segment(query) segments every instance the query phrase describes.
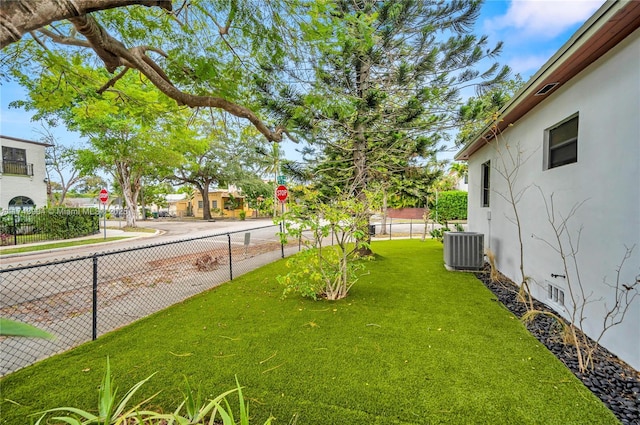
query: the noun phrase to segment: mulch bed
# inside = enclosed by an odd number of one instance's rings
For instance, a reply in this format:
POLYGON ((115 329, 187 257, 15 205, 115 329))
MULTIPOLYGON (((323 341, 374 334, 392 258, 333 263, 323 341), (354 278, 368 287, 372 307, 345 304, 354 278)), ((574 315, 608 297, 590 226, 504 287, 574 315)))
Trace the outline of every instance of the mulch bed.
MULTIPOLYGON (((528 330, 577 376, 615 415, 624 425, 640 425, 640 373, 619 359, 603 347, 599 347, 594 354, 594 367, 583 373, 579 371, 577 355, 575 347, 563 343, 559 325, 553 318, 539 314, 534 320, 526 324, 528 330)), ((526 306, 516 298, 518 288, 512 281, 501 275, 500 281, 493 283, 489 277, 490 268, 487 264, 483 271, 476 273, 476 277, 484 283, 496 296, 499 301, 518 318, 527 312, 526 306)), ((557 314, 553 309, 534 299, 534 309, 557 314)))

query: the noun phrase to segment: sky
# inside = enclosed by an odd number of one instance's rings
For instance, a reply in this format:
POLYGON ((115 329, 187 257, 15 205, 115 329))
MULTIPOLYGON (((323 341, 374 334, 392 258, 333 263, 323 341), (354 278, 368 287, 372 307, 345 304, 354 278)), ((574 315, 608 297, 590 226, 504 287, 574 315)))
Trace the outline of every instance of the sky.
MULTIPOLYGON (((486 0, 482 8, 481 16, 476 23, 476 33, 489 35, 489 47, 500 41, 504 42, 503 51, 499 59, 499 63, 510 65, 514 74, 519 73, 526 82, 572 35, 604 2, 604 0, 486 0)), ((1 83, 0 88, 0 134, 31 140, 41 140, 42 127, 39 123, 31 121, 31 113, 8 107, 9 103, 25 96, 25 92, 15 84, 1 83)), ((84 140, 78 135, 59 128, 52 131, 56 137, 70 145, 80 145, 84 140)), ((298 159, 299 155, 295 152, 296 145, 287 141, 283 145, 287 159, 298 159)))

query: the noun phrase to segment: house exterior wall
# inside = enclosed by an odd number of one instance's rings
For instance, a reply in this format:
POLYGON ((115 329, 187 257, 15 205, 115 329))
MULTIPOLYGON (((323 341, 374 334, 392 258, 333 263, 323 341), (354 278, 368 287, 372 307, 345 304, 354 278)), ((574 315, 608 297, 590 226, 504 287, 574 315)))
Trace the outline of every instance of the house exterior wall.
MULTIPOLYGON (((225 202, 229 200, 229 194, 225 191, 209 191, 208 196, 210 206, 210 210, 212 218, 223 217, 239 218, 239 212, 245 210, 247 217, 251 217, 253 213, 252 209, 247 207, 245 202, 233 211, 224 208, 225 202), (213 207, 215 201, 217 208, 215 212, 213 207)), ((200 206, 202 202, 202 197, 199 192, 195 192, 194 197, 190 200, 187 199, 176 201, 173 208, 170 207, 170 212, 179 217, 185 217, 189 215, 188 212, 191 211, 191 215, 196 218, 203 218, 203 208, 200 206)), ((239 198, 244 201, 244 199, 235 194, 237 200, 239 198)))
MULTIPOLYGON (((598 337, 607 308, 614 304, 614 292, 608 284, 616 284, 616 272, 626 252, 625 247, 634 248, 620 273, 620 283, 633 284, 640 276, 640 108, 640 29, 636 31, 622 42, 571 80, 552 92, 549 97, 494 140, 469 158, 469 230, 485 233, 485 246, 496 254, 498 269, 514 281, 521 282, 518 235, 512 203, 508 202, 509 188, 504 175, 516 169, 517 173, 512 178, 514 193, 522 195, 517 205, 524 245, 524 272, 530 279, 533 295, 569 319, 572 308, 571 290, 577 291, 578 276, 570 263, 568 279, 551 275, 565 275, 562 258, 554 249, 557 245, 545 205, 545 198, 549 208, 552 194, 556 224, 560 225, 565 217, 568 231, 561 238, 568 254, 571 250, 567 234, 577 249, 576 259, 580 278, 590 302, 584 312, 583 328, 593 339, 598 337), (577 162, 547 170, 543 166, 545 130, 575 114, 579 113, 577 162), (481 167, 486 161, 490 161, 490 207, 481 207, 481 167), (565 291, 565 309, 547 298, 548 282, 565 291), (517 163, 519 157, 521 165, 514 167, 509 152, 517 163)), ((600 343, 636 369, 640 368, 640 299, 636 299, 622 323, 610 329, 600 343)))
POLYGON ((26 162, 33 165, 33 175, 19 175, 6 173, 4 167, 2 173, 0 173, 0 207, 4 210, 8 209, 10 200, 18 196, 24 196, 32 199, 36 207, 43 207, 47 206, 47 191, 45 157, 45 149, 47 145, 40 143, 4 136, 0 136, 0 146, 17 148, 26 150, 26 162))

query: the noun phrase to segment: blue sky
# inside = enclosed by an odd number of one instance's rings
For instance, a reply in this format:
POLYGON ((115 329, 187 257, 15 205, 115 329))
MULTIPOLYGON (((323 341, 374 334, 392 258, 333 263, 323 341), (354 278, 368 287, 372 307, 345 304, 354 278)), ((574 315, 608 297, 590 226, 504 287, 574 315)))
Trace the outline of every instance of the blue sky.
MULTIPOLYGON (((501 39, 505 44, 499 61, 512 67, 514 73, 518 73, 526 80, 538 70, 604 2, 603 0, 486 0, 480 18, 476 24, 476 32, 489 35, 490 46, 501 39)), ((7 108, 9 103, 24 96, 24 92, 18 85, 3 83, 0 87, 0 134, 34 140, 41 139, 41 127, 39 123, 31 121, 31 114, 20 110, 7 108)), ((69 144, 79 145, 82 141, 78 135, 68 133, 62 129, 54 129, 54 135, 69 144)), ((291 144, 287 143, 284 147, 289 158, 296 159, 291 144)))

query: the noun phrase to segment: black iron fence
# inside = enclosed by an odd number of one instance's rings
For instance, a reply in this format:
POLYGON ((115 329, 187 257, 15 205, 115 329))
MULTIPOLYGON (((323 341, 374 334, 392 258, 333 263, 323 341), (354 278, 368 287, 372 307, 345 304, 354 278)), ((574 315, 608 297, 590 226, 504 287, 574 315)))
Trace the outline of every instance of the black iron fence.
POLYGON ((27 338, 0 338, 0 375, 5 375, 49 356, 66 350, 195 295, 261 266, 297 252, 301 247, 297 240, 283 246, 277 234, 279 228, 273 225, 240 231, 98 253, 92 255, 43 263, 7 267, 0 270, 0 316, 37 326, 55 335, 55 340, 27 338))
POLYGON ((374 239, 387 239, 407 237, 410 238, 434 237, 433 230, 449 229, 457 231, 463 231, 466 227, 466 223, 449 223, 447 227, 432 221, 426 222, 420 219, 398 219, 388 218, 384 223, 378 220, 370 220, 369 233, 374 239))
POLYGON ((43 208, 39 209, 27 209, 19 211, 0 211, 0 245, 15 245, 45 241, 66 239, 95 234, 99 232, 99 211, 94 208, 43 208))

